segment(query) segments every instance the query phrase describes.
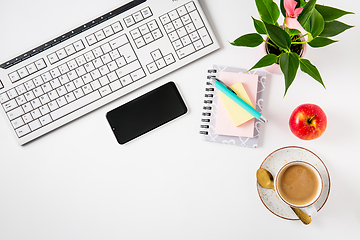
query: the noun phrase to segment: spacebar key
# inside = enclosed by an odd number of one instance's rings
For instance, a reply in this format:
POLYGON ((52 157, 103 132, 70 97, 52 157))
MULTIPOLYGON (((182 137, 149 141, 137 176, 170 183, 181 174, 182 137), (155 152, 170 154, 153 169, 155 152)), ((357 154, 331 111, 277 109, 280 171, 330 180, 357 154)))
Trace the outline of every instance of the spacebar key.
POLYGON ((98 99, 102 97, 98 91, 96 91, 84 96, 79 99, 64 106, 50 113, 51 116, 53 120, 59 119, 60 118, 80 108, 85 106, 98 99))

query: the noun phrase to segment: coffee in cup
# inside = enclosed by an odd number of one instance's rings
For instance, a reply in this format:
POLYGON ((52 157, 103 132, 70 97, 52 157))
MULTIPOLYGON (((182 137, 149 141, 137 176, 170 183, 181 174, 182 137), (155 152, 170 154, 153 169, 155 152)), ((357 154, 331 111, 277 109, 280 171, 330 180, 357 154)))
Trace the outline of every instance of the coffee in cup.
POLYGON ((322 188, 322 179, 320 174, 316 168, 310 164, 306 162, 298 161, 294 161, 284 165, 281 169, 280 169, 275 178, 275 188, 276 192, 281 199, 287 204, 293 207, 299 208, 303 208, 308 207, 315 203, 321 194, 322 188))

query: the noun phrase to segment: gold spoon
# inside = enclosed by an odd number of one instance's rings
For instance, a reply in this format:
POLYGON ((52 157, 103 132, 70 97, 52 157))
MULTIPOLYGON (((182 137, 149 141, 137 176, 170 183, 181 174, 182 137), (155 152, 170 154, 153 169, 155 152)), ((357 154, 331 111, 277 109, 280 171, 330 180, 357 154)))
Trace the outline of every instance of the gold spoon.
MULTIPOLYGON (((273 189, 275 192, 274 184, 274 180, 272 174, 268 171, 266 169, 260 168, 259 170, 258 168, 256 175, 258 183, 264 188, 271 189, 273 189)), ((291 207, 291 208, 299 218, 305 225, 307 225, 311 223, 311 217, 301 210, 300 209, 291 207)))

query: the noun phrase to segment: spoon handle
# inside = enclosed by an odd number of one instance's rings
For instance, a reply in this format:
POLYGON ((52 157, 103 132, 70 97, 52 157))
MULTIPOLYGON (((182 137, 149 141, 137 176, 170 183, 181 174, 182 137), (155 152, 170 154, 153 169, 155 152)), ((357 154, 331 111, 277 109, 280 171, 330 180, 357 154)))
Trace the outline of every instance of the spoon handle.
POLYGON ((292 208, 291 206, 291 208, 294 212, 305 225, 307 225, 311 223, 311 217, 301 210, 297 208, 292 208))

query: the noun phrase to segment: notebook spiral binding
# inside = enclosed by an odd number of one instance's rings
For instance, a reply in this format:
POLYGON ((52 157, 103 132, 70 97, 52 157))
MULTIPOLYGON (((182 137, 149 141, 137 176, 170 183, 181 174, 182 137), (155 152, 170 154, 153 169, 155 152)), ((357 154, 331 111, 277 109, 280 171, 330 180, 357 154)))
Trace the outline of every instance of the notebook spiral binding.
POLYGON ((213 93, 215 90, 214 86, 210 80, 212 78, 217 76, 211 74, 216 74, 217 70, 215 69, 209 69, 208 72, 209 76, 208 74, 207 79, 210 81, 206 81, 206 85, 205 92, 206 90, 204 104, 205 104, 203 107, 204 112, 202 112, 202 117, 201 122, 204 123, 199 126, 201 127, 199 128, 204 129, 200 131, 200 134, 207 135, 208 135, 208 131, 205 129, 209 129, 209 125, 205 123, 210 123, 211 119, 210 120, 212 107, 211 106, 213 102, 212 97, 213 99, 214 94, 213 93))

